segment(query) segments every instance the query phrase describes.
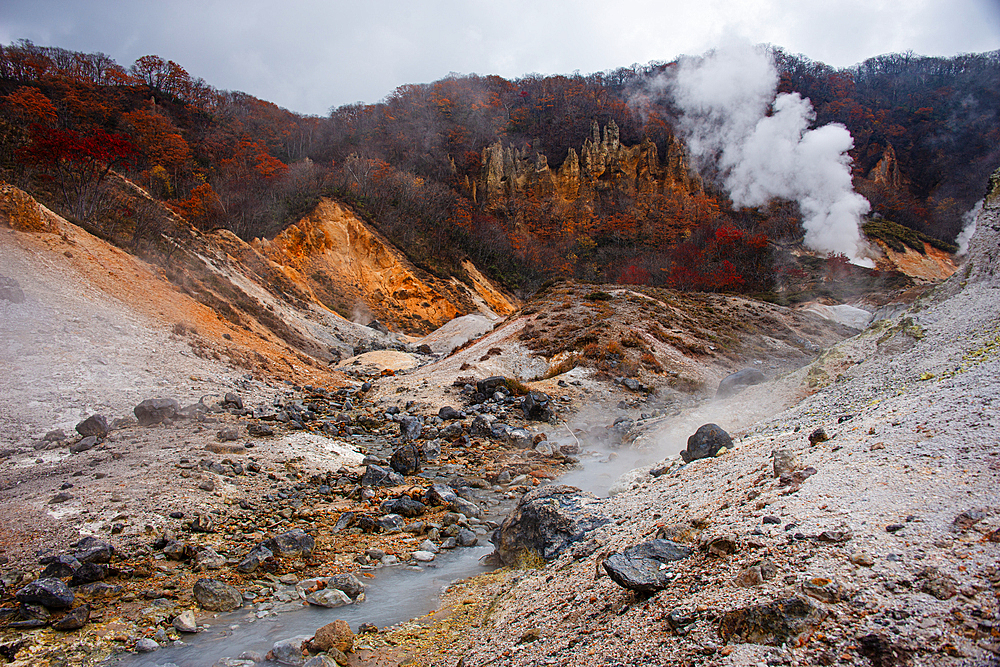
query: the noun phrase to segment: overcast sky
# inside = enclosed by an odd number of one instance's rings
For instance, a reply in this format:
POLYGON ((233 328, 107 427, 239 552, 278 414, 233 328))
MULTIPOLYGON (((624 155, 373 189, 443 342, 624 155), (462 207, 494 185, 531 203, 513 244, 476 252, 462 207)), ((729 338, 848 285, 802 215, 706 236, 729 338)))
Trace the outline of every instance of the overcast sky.
POLYGON ((836 67, 846 67, 878 54, 911 50, 917 54, 947 56, 1000 49, 1000 0, 625 0, 598 2, 591 0, 404 0, 169 0, 121 2, 117 0, 0 0, 0 42, 7 44, 22 37, 40 45, 107 54, 126 67, 142 55, 155 54, 178 63, 191 74, 220 89, 244 91, 299 113, 325 115, 331 108, 354 102, 376 103, 402 84, 431 82, 452 73, 498 74, 511 79, 530 73, 557 74, 588 73, 702 53, 730 34, 758 43, 769 43, 836 67))

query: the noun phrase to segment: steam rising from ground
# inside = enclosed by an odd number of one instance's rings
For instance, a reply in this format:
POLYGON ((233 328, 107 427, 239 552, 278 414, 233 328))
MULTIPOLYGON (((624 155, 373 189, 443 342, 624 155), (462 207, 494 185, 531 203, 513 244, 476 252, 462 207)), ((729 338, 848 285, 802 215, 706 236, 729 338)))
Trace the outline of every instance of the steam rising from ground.
POLYGON ((957 237, 955 242, 959 247, 957 255, 964 256, 968 251, 970 241, 976 230, 976 220, 983 208, 984 200, 980 200, 971 210, 962 215, 964 225, 962 230, 957 237))
POLYGON ((682 113, 679 128, 699 169, 716 172, 737 207, 762 206, 775 197, 797 201, 802 212, 806 246, 822 253, 845 253, 855 264, 874 266, 865 255, 867 246, 858 227, 862 216, 871 209, 867 200, 852 190, 849 150, 853 147, 853 138, 845 127, 836 123, 809 130, 816 116, 810 101, 796 93, 776 95, 779 75, 766 49, 745 43, 734 43, 698 58, 683 58, 673 79, 665 83, 682 113))

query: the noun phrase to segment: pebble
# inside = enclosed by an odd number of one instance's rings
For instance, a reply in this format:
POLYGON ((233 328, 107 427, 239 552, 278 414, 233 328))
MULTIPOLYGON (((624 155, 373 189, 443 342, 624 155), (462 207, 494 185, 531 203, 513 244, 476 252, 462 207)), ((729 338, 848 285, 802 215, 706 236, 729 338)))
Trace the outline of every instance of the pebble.
POLYGON ((852 553, 849 560, 854 564, 866 567, 870 567, 874 565, 874 558, 869 554, 864 552, 852 553))

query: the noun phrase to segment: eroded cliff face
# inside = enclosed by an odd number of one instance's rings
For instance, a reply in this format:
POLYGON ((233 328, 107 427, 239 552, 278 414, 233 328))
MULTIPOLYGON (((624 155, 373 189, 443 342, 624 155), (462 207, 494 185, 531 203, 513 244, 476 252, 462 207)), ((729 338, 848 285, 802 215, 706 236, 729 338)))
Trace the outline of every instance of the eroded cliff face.
POLYGON ((916 279, 924 281, 935 282, 947 279, 956 271, 958 266, 955 256, 925 243, 923 253, 908 247, 904 247, 904 252, 897 252, 881 241, 877 243, 884 254, 884 259, 880 259, 877 263, 881 270, 894 270, 916 279))
POLYGON ((549 167, 546 156, 503 146, 500 140, 483 150, 481 177, 471 186, 474 199, 488 211, 509 207, 512 202, 533 198, 551 203, 565 215, 571 228, 562 231, 589 233, 588 223, 597 222, 586 215, 593 212, 598 199, 602 197, 629 202, 630 214, 641 219, 644 211, 663 206, 662 198, 668 198, 683 206, 688 200, 704 193, 699 175, 690 169, 682 143, 674 138, 669 142, 664 162, 660 161, 656 145, 647 139, 638 145, 628 146, 621 144, 618 126, 612 121, 602 131, 595 120, 590 138, 585 141, 579 152, 571 147, 564 162, 556 169, 549 167), (572 207, 576 213, 566 213, 572 207))
POLYGON ((470 263, 465 267, 470 286, 456 279, 442 280, 416 267, 401 253, 348 209, 333 201, 323 200, 312 213, 288 228, 272 240, 256 239, 252 245, 253 249, 275 264, 286 278, 317 302, 347 318, 365 324, 376 318, 393 329, 410 334, 427 333, 457 316, 488 309, 501 316, 514 311, 514 302, 493 286, 470 263))

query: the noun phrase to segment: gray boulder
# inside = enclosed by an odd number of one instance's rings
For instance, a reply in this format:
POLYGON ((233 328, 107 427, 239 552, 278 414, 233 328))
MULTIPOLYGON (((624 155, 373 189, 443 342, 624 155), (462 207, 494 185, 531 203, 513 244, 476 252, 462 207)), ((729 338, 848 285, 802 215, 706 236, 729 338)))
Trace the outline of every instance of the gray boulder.
POLYGON ((147 426, 174 419, 178 416, 180 409, 179 403, 175 399, 161 398, 156 398, 152 399, 146 399, 136 406, 133 411, 140 426, 147 426))
POLYGON ((98 436, 90 435, 80 439, 80 440, 69 447, 69 451, 74 454, 88 451, 99 444, 98 436))
POLYGON ((564 485, 547 485, 535 489, 524 495, 491 538, 501 560, 507 565, 517 565, 532 557, 551 560, 595 529, 608 523, 609 519, 602 511, 601 502, 597 497, 576 487, 564 485))
POLYGON ((716 424, 704 424, 687 440, 687 449, 680 452, 681 457, 685 463, 699 459, 713 457, 724 447, 731 449, 734 445, 728 433, 716 424))
POLYGON ((237 571, 246 574, 252 573, 267 559, 273 557, 273 551, 262 545, 258 545, 248 553, 248 554, 236 567, 237 571))
POLYGON ((27 604, 39 604, 49 608, 67 608, 72 606, 76 596, 63 580, 52 578, 40 578, 28 584, 16 592, 15 596, 20 603, 27 604))
POLYGON ((652 592, 666 588, 672 579, 664 564, 686 558, 693 552, 688 548, 666 539, 656 539, 627 548, 623 553, 612 555, 603 562, 604 569, 615 582, 627 589, 646 592, 652 592))
POLYGON ((417 417, 409 415, 405 415, 399 419, 400 435, 403 441, 410 441, 419 438, 422 432, 423 427, 423 423, 421 419, 417 417))
POLYGON ((719 626, 719 633, 724 641, 773 645, 792 644, 802 637, 808 636, 819 623, 827 616, 827 612, 807 598, 798 596, 761 604, 740 608, 724 613, 719 626))
POLYGON ((727 398, 737 394, 747 387, 761 383, 765 380, 765 376, 763 372, 755 368, 746 368, 731 374, 721 380, 716 395, 717 398, 727 398))
POLYGON ((74 551, 73 556, 82 563, 109 563, 114 552, 114 547, 109 543, 93 536, 88 536, 79 540, 73 545, 74 551))
POLYGON ((370 463, 362 477, 360 484, 364 487, 389 486, 396 486, 404 483, 404 479, 402 475, 392 470, 370 463))
POLYGON ((196 600, 203 608, 213 611, 230 611, 241 607, 243 603, 242 595, 236 588, 218 580, 203 578, 197 581, 193 588, 193 595, 196 600))
POLYGON ((414 518, 423 515, 426 510, 426 506, 422 503, 413 499, 408 496, 400 496, 402 497, 387 500, 380 504, 380 511, 387 513, 393 513, 410 518, 414 518))
POLYGON ((106 419, 103 415, 97 414, 89 417, 76 425, 76 431, 82 436, 95 436, 99 438, 105 437, 109 433, 110 428, 106 419))
POLYGON ((330 576, 327 582, 327 587, 340 590, 347 594, 352 600, 355 599, 365 591, 365 585, 354 575, 350 573, 341 573, 330 576))
POLYGON ((260 544, 268 549, 275 555, 283 557, 298 556, 309 557, 315 547, 315 538, 301 529, 296 528, 276 536, 260 544))
POLYGON ((446 421, 460 419, 464 418, 464 413, 457 410, 451 406, 445 406, 439 409, 438 416, 439 418, 446 421))
POLYGON ((17 280, 8 277, 0 276, 0 298, 15 304, 25 303, 25 295, 17 280))
POLYGON ((527 394, 522 401, 521 408, 525 419, 537 421, 549 421, 553 414, 549 406, 550 402, 549 396, 541 392, 536 392, 532 391, 527 394))
POLYGON ((408 443, 401 446, 395 450, 390 459, 390 467, 395 471, 401 475, 410 475, 415 474, 420 471, 420 452, 416 445, 408 443))

